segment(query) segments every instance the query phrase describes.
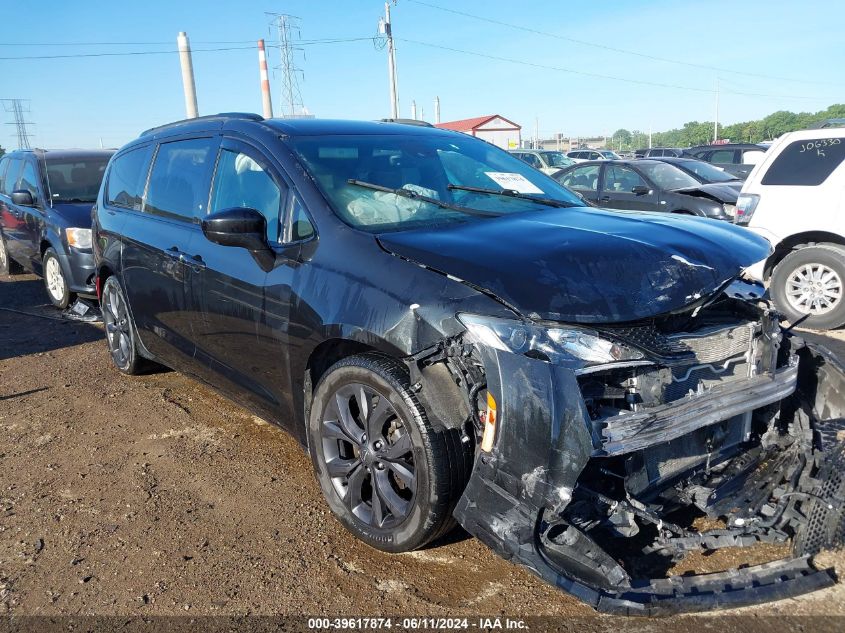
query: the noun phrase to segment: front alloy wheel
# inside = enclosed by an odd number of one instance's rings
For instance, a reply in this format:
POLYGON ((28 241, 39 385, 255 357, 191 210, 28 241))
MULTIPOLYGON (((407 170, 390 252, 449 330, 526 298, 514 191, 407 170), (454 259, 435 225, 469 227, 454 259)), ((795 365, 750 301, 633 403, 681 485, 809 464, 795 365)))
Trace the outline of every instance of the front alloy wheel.
POLYGON ((390 552, 405 552, 421 547, 445 534, 453 527, 452 510, 465 485, 472 467, 472 452, 461 439, 461 429, 434 428, 410 385, 407 370, 395 360, 374 352, 346 358, 336 363, 323 374, 314 391, 308 423, 308 443, 317 478, 329 507, 343 525, 357 537, 375 548, 390 552))
POLYGON ((71 294, 62 269, 58 256, 53 248, 48 248, 45 252, 42 260, 44 280, 49 299, 54 306, 60 309, 65 309, 69 304, 71 300, 71 294))

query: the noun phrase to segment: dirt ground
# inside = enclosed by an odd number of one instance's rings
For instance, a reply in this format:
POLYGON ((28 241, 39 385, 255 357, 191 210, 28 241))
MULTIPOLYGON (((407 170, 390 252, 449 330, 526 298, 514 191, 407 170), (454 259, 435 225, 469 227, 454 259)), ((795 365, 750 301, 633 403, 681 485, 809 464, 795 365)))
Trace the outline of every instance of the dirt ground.
MULTIPOLYGON (((521 569, 496 557, 483 544, 459 531, 424 551, 401 555, 383 554, 356 541, 334 520, 323 503, 307 456, 292 438, 183 375, 169 371, 130 379, 112 369, 100 326, 67 321, 48 305, 40 279, 26 275, 0 278, 0 615, 168 615, 323 614, 368 616, 398 614, 457 616, 478 614, 592 616, 594 611, 521 569)), ((742 612, 777 614, 845 615, 845 591, 842 584, 828 590, 742 612)), ((838 332, 821 340, 845 355, 845 334, 838 332)))

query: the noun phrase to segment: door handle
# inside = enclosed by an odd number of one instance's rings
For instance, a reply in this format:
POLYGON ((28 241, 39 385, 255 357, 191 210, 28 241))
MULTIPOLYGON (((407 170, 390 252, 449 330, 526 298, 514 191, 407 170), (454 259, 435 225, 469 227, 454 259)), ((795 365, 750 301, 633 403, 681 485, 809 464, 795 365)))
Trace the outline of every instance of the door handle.
POLYGON ((172 246, 164 251, 165 255, 173 259, 182 259, 183 253, 176 246, 172 246))
POLYGON ((609 201, 611 200, 610 196, 603 196, 598 199, 601 201, 609 201))

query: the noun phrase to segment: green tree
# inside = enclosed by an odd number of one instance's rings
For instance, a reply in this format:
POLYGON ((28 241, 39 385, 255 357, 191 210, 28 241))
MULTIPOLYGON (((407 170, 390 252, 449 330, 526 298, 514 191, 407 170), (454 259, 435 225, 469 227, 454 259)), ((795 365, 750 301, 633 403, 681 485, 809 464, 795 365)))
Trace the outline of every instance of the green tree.
POLYGON ((631 132, 626 129, 622 128, 613 133, 612 139, 615 144, 620 144, 626 147, 630 146, 632 141, 632 136, 631 132))

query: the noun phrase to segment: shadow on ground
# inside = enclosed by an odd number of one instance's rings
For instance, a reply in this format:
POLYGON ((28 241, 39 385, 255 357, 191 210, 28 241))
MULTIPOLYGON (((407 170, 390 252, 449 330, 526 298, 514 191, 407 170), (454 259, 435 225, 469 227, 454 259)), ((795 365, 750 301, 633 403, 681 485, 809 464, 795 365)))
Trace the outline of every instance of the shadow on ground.
POLYGON ((14 276, 0 276, 0 361, 14 357, 46 352, 102 339, 103 333, 101 328, 91 324, 70 320, 61 316, 61 312, 52 306, 46 296, 42 280, 32 275, 18 275, 14 276))

